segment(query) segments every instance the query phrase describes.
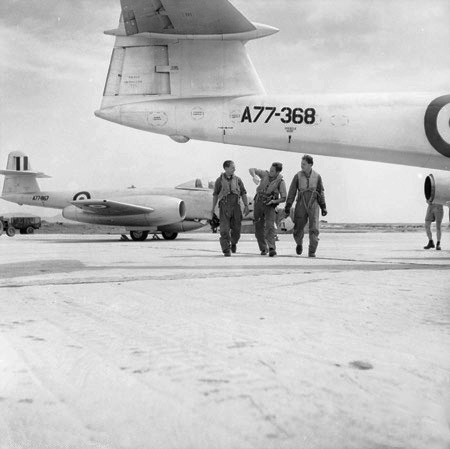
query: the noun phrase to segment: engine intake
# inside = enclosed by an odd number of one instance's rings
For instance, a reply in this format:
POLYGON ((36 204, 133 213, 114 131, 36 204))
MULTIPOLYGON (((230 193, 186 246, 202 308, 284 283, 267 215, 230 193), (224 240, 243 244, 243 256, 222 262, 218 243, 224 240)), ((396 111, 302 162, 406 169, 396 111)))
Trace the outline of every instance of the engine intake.
POLYGON ((450 202, 450 177, 448 174, 442 175, 431 174, 426 177, 424 185, 424 192, 426 200, 435 204, 440 204, 444 205, 450 202))

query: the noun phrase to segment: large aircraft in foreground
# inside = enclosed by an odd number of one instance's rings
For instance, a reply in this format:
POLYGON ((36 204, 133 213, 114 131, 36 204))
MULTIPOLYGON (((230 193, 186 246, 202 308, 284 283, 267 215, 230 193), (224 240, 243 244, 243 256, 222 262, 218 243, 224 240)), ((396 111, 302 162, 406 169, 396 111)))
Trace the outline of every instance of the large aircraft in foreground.
MULTIPOLYGON (((450 171, 450 94, 446 92, 428 93, 309 95, 267 95, 245 49, 246 42, 271 35, 279 30, 269 26, 251 22, 227 0, 121 0, 122 12, 118 28, 105 32, 116 37, 101 106, 96 115, 104 119, 127 126, 168 136, 181 144, 192 139, 289 151, 415 166, 450 171)), ((450 175, 443 174, 427 177, 425 193, 429 198, 444 203, 450 201, 450 175)))
POLYGON ((161 233, 164 238, 171 240, 176 238, 179 232, 191 231, 205 226, 211 218, 212 191, 209 185, 203 186, 201 180, 194 180, 173 188, 163 188, 142 190, 137 188, 128 189, 123 191, 105 191, 87 190, 75 192, 63 191, 41 191, 36 178, 49 178, 49 176, 31 169, 28 156, 21 152, 11 152, 8 157, 6 170, 0 170, 5 177, 1 199, 22 205, 61 209, 63 217, 70 220, 97 225, 121 226, 128 230, 133 240, 142 241, 146 239, 149 233, 161 233))

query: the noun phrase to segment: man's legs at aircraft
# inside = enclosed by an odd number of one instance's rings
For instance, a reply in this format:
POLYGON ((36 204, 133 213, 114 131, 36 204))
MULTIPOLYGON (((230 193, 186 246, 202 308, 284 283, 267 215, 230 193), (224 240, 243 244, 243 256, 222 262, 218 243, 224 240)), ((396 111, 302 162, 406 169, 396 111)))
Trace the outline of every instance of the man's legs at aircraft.
POLYGON ((432 221, 426 220, 425 223, 425 228, 426 234, 428 238, 429 242, 428 243, 424 248, 425 249, 435 248, 434 242, 432 236, 431 227, 432 221))
POLYGON ((293 236, 295 241, 297 245, 296 251, 299 256, 302 252, 303 246, 304 228, 308 220, 308 212, 304 205, 299 201, 298 201, 295 208, 294 217, 294 225, 293 236))
POLYGON ((230 213, 227 209, 226 205, 222 204, 220 207, 220 218, 219 216, 220 222, 220 242, 221 248, 224 254, 230 254, 230 240, 231 218, 230 213))
POLYGON ((256 201, 254 207, 255 238, 256 237, 261 254, 263 253, 267 253, 268 250, 265 235, 265 205, 260 201, 256 201))
POLYGON ((436 238, 437 236, 436 250, 441 250, 440 242, 441 238, 441 226, 443 219, 443 208, 439 211, 437 211, 435 215, 436 219, 436 238))
POLYGON ((275 208, 271 206, 265 206, 265 240, 269 248, 269 256, 273 256, 276 255, 276 234, 275 225, 276 215, 275 208))
POLYGON ((426 234, 429 240, 431 241, 432 240, 431 223, 433 222, 429 221, 425 221, 425 228, 426 234))
POLYGON ((440 244, 441 236, 441 226, 443 219, 443 207, 434 207, 431 205, 429 205, 426 212, 425 221, 425 229, 429 242, 423 249, 427 249, 436 248, 437 250, 441 250, 440 244), (436 246, 435 245, 433 240, 431 228, 432 222, 436 222, 436 234, 437 239, 436 246))
POLYGON ((425 220, 425 228, 427 236, 429 240, 428 244, 423 248, 425 249, 436 248, 436 250, 441 250, 440 242, 441 238, 441 226, 443 219, 443 207, 437 208, 432 208, 432 206, 428 206, 426 215, 425 220), (436 222, 436 233, 437 241, 435 246, 432 236, 431 226, 432 222, 436 222))
POLYGON ((231 252, 236 253, 236 247, 241 235, 241 231, 242 215, 241 209, 238 201, 233 207, 231 214, 230 224, 231 230, 231 252))
POLYGON ((440 220, 436 220, 436 227, 437 241, 440 242, 441 238, 441 227, 442 221, 440 220))
POLYGON ((319 212, 320 208, 316 202, 309 210, 309 251, 308 253, 309 257, 315 257, 315 255, 319 241, 319 212))
POLYGON ((436 250, 441 250, 440 239, 441 241, 441 221, 436 221, 436 233, 437 237, 436 250))

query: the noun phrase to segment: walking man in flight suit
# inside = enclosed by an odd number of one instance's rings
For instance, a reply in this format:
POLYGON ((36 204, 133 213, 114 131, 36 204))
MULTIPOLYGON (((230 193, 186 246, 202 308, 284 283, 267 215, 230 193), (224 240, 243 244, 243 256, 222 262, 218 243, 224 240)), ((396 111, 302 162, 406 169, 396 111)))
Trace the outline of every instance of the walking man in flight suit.
POLYGON ((262 256, 268 253, 270 257, 276 256, 276 246, 275 242, 276 236, 276 229, 275 225, 276 217, 276 208, 278 204, 285 202, 286 198, 286 188, 285 183, 281 174, 282 168, 282 164, 278 162, 274 162, 269 171, 252 168, 249 171, 254 180, 258 185, 255 198, 254 209, 255 233, 262 256))
POLYGON ((324 189, 321 176, 312 169, 313 165, 313 158, 308 155, 304 155, 301 164, 301 171, 296 174, 292 180, 286 202, 285 211, 286 216, 289 216, 291 207, 297 194, 297 201, 294 216, 294 228, 293 235, 296 242, 296 254, 301 255, 303 251, 303 246, 304 228, 309 219, 309 246, 308 257, 315 257, 319 239, 319 209, 321 212, 322 216, 326 216, 327 212, 325 200, 324 189))
POLYGON ((231 253, 236 253, 237 248, 237 244, 240 238, 241 228, 242 214, 240 202, 241 197, 244 205, 244 214, 248 216, 249 210, 247 196, 247 192, 241 179, 235 175, 235 165, 233 161, 228 160, 223 163, 224 173, 216 180, 213 193, 212 217, 214 213, 216 205, 219 204, 220 216, 220 243, 224 256, 231 256, 231 253))

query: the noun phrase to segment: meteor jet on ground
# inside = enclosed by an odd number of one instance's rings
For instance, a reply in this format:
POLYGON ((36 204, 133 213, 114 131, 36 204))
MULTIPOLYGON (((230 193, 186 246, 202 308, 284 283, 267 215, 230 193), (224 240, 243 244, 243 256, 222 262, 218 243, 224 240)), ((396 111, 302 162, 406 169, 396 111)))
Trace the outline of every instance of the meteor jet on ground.
POLYGON ((31 169, 28 156, 20 152, 13 152, 8 155, 7 169, 0 171, 5 177, 1 199, 22 205, 27 205, 61 209, 63 217, 80 222, 101 225, 122 226, 128 230, 132 239, 140 241, 145 240, 150 232, 155 233, 160 232, 165 239, 175 239, 179 232, 191 231, 203 227, 211 218, 212 192, 209 185, 204 186, 201 180, 194 180, 174 188, 163 188, 142 190, 135 188, 122 191, 89 191, 69 192, 41 191, 36 178, 48 178, 49 176, 31 169))
MULTIPOLYGON (((375 161, 445 170, 450 170, 450 96, 448 92, 430 93, 307 95, 267 96, 245 49, 246 41, 269 36, 279 30, 249 21, 227 0, 121 0, 122 13, 118 28, 105 32, 116 37, 101 107, 95 114, 106 120, 135 128, 169 136, 180 144, 192 139, 338 157, 375 161)), ((444 203, 450 200, 450 175, 427 177, 425 192, 428 197, 444 203)))

